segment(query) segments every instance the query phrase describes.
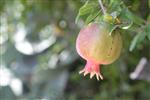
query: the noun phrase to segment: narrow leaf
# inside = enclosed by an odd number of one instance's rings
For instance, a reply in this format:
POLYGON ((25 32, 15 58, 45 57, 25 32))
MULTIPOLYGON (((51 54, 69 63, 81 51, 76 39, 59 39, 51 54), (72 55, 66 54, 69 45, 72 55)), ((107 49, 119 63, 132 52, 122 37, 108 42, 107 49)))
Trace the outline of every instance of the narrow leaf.
POLYGON ((131 20, 130 22, 126 24, 122 24, 120 27, 121 29, 125 29, 125 30, 130 28, 133 24, 133 22, 131 20))
POLYGON ((144 30, 149 40, 150 40, 150 24, 148 24, 146 25, 144 30))
POLYGON ((89 2, 89 0, 79 9, 79 12, 76 18, 75 23, 77 23, 80 17, 91 13, 94 12, 95 8, 99 6, 98 5, 96 2, 93 2, 95 1, 89 2))
POLYGON ((150 33, 148 33, 147 36, 150 41, 150 33))
POLYGON ((80 16, 91 13, 98 5, 97 3, 93 1, 94 2, 91 2, 87 1, 79 10, 79 14, 80 16))
POLYGON ((110 14, 112 15, 114 19, 118 17, 120 13, 119 11, 115 11, 110 14))
POLYGON ((80 15, 78 14, 76 17, 75 22, 77 25, 77 23, 79 19, 80 15))
POLYGON ((133 50, 136 46, 136 45, 144 40, 146 35, 145 33, 138 33, 133 39, 130 46, 129 51, 133 51, 133 50))
POLYGON ((119 27, 119 25, 115 25, 111 27, 110 27, 109 31, 110 29, 109 34, 110 36, 114 30, 118 27, 119 27))
POLYGON ((100 13, 100 11, 96 12, 92 12, 87 18, 85 22, 86 22, 87 25, 89 23, 96 18, 100 13))
POLYGON ((144 22, 144 20, 136 15, 132 13, 132 12, 127 9, 126 8, 126 13, 125 13, 127 17, 135 23, 139 25, 143 24, 144 22))
POLYGON ((150 7, 150 0, 149 1, 149 9, 150 7))

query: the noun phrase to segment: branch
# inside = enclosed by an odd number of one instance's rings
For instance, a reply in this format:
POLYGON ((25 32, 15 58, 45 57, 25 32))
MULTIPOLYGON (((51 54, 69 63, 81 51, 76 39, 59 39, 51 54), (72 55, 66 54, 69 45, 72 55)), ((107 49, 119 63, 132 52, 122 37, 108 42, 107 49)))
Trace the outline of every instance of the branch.
POLYGON ((101 8, 104 15, 106 14, 106 11, 101 0, 98 0, 99 3, 101 8))

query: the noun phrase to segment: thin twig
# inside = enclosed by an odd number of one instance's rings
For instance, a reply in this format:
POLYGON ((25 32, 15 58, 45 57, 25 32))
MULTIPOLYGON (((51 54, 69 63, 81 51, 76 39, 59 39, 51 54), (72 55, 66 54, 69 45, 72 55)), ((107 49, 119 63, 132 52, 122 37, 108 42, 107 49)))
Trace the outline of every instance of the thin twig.
POLYGON ((106 11, 101 0, 98 0, 99 3, 101 8, 104 15, 106 14, 106 11))

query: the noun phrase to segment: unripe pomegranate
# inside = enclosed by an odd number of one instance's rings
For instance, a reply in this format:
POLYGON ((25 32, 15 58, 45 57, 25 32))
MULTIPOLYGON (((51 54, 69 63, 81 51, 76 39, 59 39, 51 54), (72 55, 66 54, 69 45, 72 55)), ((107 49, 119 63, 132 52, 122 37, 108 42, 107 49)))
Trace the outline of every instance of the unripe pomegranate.
POLYGON ((84 73, 84 76, 90 73, 90 78, 92 78, 95 74, 98 81, 100 77, 102 80, 103 78, 102 74, 101 76, 99 65, 101 64, 105 64, 103 65, 109 64, 115 61, 119 56, 121 51, 122 45, 122 39, 120 33, 116 30, 110 35, 109 36, 108 26, 106 23, 102 23, 100 24, 96 23, 92 23, 82 29, 79 33, 76 42, 76 48, 78 53, 81 57, 87 61, 87 62, 84 69, 79 72, 80 74, 83 73, 84 73))

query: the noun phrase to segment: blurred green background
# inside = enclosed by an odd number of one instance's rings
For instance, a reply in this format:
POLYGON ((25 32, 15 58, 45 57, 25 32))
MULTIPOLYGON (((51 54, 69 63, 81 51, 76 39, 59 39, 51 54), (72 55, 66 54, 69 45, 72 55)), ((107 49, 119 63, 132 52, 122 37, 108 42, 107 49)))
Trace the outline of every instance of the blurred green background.
MULTIPOLYGON (((149 61, 150 57, 150 41, 146 38, 139 42, 133 51, 129 53, 129 48, 133 38, 134 38, 137 32, 128 30, 122 31, 122 34, 124 45, 120 58, 112 64, 105 66, 102 65, 101 72, 105 79, 101 81, 97 81, 96 78, 90 79, 88 75, 84 77, 77 72, 82 69, 85 65, 85 61, 76 53, 75 44, 76 38, 80 29, 84 26, 84 22, 81 18, 77 24, 75 24, 75 19, 81 6, 85 4, 86 0, 0 0, 0 49, 1 47, 0 54, 1 59, 0 66, 0 100, 150 100, 150 82, 144 79, 140 79, 132 80, 130 77, 130 73, 134 71, 141 58, 146 57, 149 61)), ((147 22, 150 21, 150 15, 149 13, 150 9, 148 5, 149 0, 123 0, 130 10, 138 15, 147 22)), ((119 0, 103 0, 107 5, 107 1, 115 2, 119 2, 119 0)), ((150 28, 146 28, 148 29, 148 34, 150 34, 150 28)), ((136 30, 142 32, 141 28, 136 30)))

